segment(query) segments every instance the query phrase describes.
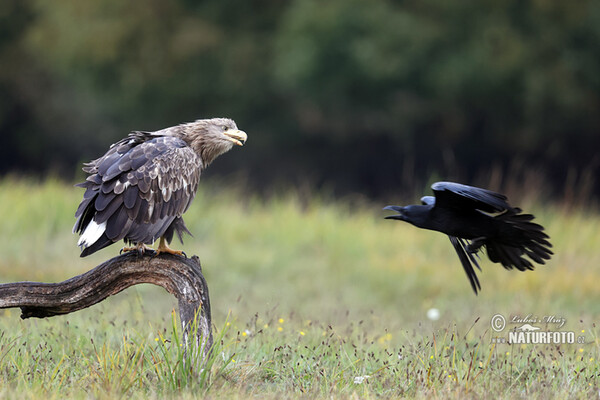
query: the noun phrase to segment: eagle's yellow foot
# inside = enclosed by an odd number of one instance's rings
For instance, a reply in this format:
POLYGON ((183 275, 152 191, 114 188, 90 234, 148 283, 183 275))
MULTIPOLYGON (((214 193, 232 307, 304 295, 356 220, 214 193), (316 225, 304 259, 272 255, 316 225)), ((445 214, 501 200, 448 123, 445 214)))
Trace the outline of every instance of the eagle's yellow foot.
POLYGON ((126 246, 121 249, 119 254, 126 252, 136 251, 141 257, 145 252, 149 251, 150 252, 154 252, 154 249, 145 245, 144 243, 137 243, 136 245, 132 247, 128 247, 126 246))
POLYGON ((156 250, 156 255, 163 253, 187 257, 185 253, 183 251, 171 249, 167 244, 163 237, 161 237, 159 243, 158 247, 156 250))

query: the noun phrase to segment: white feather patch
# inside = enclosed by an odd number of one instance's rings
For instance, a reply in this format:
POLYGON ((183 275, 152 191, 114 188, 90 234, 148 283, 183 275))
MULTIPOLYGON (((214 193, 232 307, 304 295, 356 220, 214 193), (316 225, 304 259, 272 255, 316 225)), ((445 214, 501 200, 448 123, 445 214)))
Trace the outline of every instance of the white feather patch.
POLYGON ((148 217, 149 219, 153 216, 152 215, 154 208, 154 204, 152 203, 150 203, 148 209, 148 217))
POLYGON ((106 221, 100 224, 98 224, 92 219, 85 229, 80 238, 78 242, 78 246, 88 247, 95 243, 106 230, 106 221))

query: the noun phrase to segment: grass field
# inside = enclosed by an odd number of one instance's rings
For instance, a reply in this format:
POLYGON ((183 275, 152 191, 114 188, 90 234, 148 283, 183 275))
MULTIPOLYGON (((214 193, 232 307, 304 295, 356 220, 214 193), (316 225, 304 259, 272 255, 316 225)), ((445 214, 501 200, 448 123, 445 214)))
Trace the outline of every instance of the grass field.
MULTIPOLYGON (((140 284, 89 309, 72 314, 43 320, 20 320, 18 309, 0 310, 0 398, 14 399, 105 398, 400 398, 593 398, 600 394, 600 357, 597 320, 600 315, 600 214, 543 205, 521 204, 545 225, 554 245, 555 258, 534 272, 508 271, 484 259, 480 276, 483 291, 475 297, 447 237, 383 219, 382 204, 326 200, 288 194, 264 200, 231 190, 219 190, 214 182, 205 182, 185 219, 195 237, 187 239, 183 249, 200 257, 210 290, 215 332, 223 334, 215 361, 203 371, 183 368, 172 312, 177 302, 161 288, 140 284), (514 315, 540 319, 550 316, 567 320, 561 328, 552 323, 533 323, 542 330, 574 332, 585 344, 520 344, 492 343, 497 338, 506 338, 514 315), (492 332, 490 322, 495 313, 510 319, 503 333, 492 332), (428 320, 427 310, 439 309, 439 320, 428 320)), ((53 282, 85 272, 119 252, 117 244, 87 258, 79 259, 76 236, 72 234, 73 214, 82 193, 69 185, 51 180, 39 184, 30 180, 7 179, 0 181, 0 283, 25 280, 53 282)))

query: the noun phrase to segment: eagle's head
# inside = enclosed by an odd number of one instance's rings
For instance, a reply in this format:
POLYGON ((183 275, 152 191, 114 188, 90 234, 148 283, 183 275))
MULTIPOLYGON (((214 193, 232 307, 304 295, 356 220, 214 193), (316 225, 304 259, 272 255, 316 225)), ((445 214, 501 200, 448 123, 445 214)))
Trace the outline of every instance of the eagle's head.
POLYGON ((210 119, 201 119, 194 122, 181 125, 167 133, 180 138, 186 142, 202 159, 205 168, 216 158, 220 155, 230 150, 234 144, 241 146, 247 141, 247 134, 243 131, 239 130, 233 120, 226 118, 214 118, 210 119))

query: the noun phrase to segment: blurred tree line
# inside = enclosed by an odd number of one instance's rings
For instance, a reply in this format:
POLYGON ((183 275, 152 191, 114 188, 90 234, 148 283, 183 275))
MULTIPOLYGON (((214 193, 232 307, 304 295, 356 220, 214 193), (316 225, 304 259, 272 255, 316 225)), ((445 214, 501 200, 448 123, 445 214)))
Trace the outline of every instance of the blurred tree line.
POLYGON ((250 135, 245 149, 219 159, 209 172, 223 175, 242 170, 250 184, 259 188, 281 183, 328 187, 336 193, 360 192, 370 196, 380 196, 434 176, 471 182, 492 175, 503 177, 512 172, 519 179, 533 171, 535 179, 547 179, 557 197, 569 186, 584 185, 588 193, 600 194, 600 187, 595 178, 600 170, 600 2, 592 0, 569 2, 558 0, 403 0, 244 0, 199 1, 127 0, 2 0, 0 8, 0 172, 21 171, 28 173, 59 173, 70 179, 77 175, 80 163, 100 155, 108 145, 132 130, 154 130, 203 117, 230 116, 250 135))

